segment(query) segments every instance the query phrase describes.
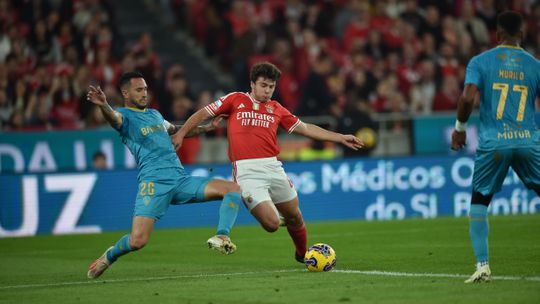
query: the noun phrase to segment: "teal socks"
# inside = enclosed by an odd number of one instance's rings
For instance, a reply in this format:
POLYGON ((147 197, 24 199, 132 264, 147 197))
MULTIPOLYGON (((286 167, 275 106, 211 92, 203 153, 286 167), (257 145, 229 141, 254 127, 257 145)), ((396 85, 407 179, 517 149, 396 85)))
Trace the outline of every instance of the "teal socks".
POLYGON ((217 233, 219 235, 229 235, 230 232, 236 220, 241 200, 240 194, 236 192, 230 192, 225 195, 220 206, 219 213, 219 219, 217 233))
POLYGON ((120 238, 119 240, 111 249, 107 251, 106 255, 108 260, 111 264, 115 262, 119 257, 133 251, 129 243, 129 234, 127 234, 120 238))
POLYGON ((487 263, 489 255, 488 248, 488 238, 489 228, 487 216, 487 206, 482 205, 478 204, 471 204, 469 218, 470 216, 470 222, 469 231, 472 244, 476 258, 478 263, 487 263))

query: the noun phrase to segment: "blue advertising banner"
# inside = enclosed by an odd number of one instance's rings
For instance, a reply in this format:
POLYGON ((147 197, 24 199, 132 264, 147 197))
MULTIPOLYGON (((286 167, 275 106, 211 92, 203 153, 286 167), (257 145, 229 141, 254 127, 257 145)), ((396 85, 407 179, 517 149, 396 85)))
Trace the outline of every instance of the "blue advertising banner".
MULTIPOLYGON (((410 218, 433 218, 441 216, 466 216, 469 207, 473 162, 472 157, 415 157, 380 159, 354 159, 343 161, 317 162, 291 162, 284 165, 299 194, 302 212, 307 222, 315 221, 349 219, 366 220, 388 220, 410 218)), ((133 170, 14 175, 4 174, 0 176, 0 237, 19 236, 30 236, 38 234, 94 233, 105 231, 129 229, 137 187, 137 172, 133 170)), ((540 198, 523 186, 515 173, 509 172, 501 192, 495 196, 490 207, 490 213, 503 215, 536 213, 540 211, 540 198)), ((157 227, 217 226, 219 202, 212 202, 179 206, 173 205, 163 219, 158 222, 157 227)), ((220 165, 212 167, 190 166, 186 168, 192 175, 231 179, 231 165, 220 165)), ((257 224, 245 208, 241 208, 237 223, 242 225, 257 224)))
MULTIPOLYGON (((450 149, 451 135, 455 126, 455 114, 447 115, 431 115, 423 117, 418 117, 413 120, 413 144, 415 155, 424 154, 456 154, 450 149)), ((472 155, 476 150, 478 139, 478 132, 479 120, 478 113, 473 113, 468 121, 467 134, 467 145, 464 150, 472 155)), ((540 126, 540 112, 536 114, 536 122, 540 126)))
POLYGON ((117 132, 109 128, 102 130, 33 132, 0 132, 0 173, 25 173, 71 171, 84 171, 91 167, 91 160, 94 153, 101 150, 106 156, 108 168, 135 168, 135 162, 128 149, 123 145, 117 132))

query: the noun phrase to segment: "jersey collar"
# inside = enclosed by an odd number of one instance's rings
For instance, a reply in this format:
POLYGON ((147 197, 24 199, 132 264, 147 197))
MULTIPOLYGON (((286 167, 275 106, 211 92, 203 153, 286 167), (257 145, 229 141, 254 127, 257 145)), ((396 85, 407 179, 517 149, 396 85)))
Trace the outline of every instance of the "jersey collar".
POLYGON ((524 50, 521 47, 517 46, 502 44, 496 47, 499 48, 508 48, 515 49, 524 50))
POLYGON ((260 104, 261 102, 258 101, 253 98, 250 93, 245 93, 250 99, 252 102, 256 104, 260 104))
POLYGON ((141 109, 136 108, 132 107, 125 107, 128 109, 138 112, 144 112, 142 113, 146 112, 147 108, 141 109))

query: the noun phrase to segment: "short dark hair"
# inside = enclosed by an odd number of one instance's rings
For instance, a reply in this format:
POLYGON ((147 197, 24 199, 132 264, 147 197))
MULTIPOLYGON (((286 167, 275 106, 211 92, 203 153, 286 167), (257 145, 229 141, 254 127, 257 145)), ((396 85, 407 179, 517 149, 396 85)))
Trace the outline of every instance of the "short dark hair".
POLYGON ((99 158, 103 158, 106 159, 106 155, 101 151, 97 151, 93 154, 92 159, 94 161, 99 158))
POLYGON ((119 79, 118 83, 118 87, 121 92, 122 89, 125 85, 130 83, 131 79, 138 78, 144 78, 142 74, 141 73, 136 71, 131 71, 133 72, 127 72, 122 74, 119 79))
POLYGON ((513 11, 505 11, 498 15, 497 20, 497 26, 511 36, 516 36, 522 28, 523 22, 523 18, 521 14, 517 12, 513 11))
POLYGON ((250 78, 251 82, 255 83, 259 77, 261 77, 275 81, 279 79, 281 75, 281 71, 273 64, 269 62, 259 62, 254 65, 251 69, 250 74, 250 78))

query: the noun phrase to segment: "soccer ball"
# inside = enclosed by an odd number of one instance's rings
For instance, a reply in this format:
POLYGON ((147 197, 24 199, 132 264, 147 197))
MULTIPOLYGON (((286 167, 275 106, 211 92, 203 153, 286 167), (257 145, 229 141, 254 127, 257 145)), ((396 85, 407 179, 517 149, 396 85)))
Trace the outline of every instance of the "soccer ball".
POLYGON ((318 243, 311 246, 306 253, 304 261, 308 270, 311 272, 326 272, 331 270, 335 267, 336 263, 336 256, 335 252, 333 248, 327 244, 322 243, 318 243))

